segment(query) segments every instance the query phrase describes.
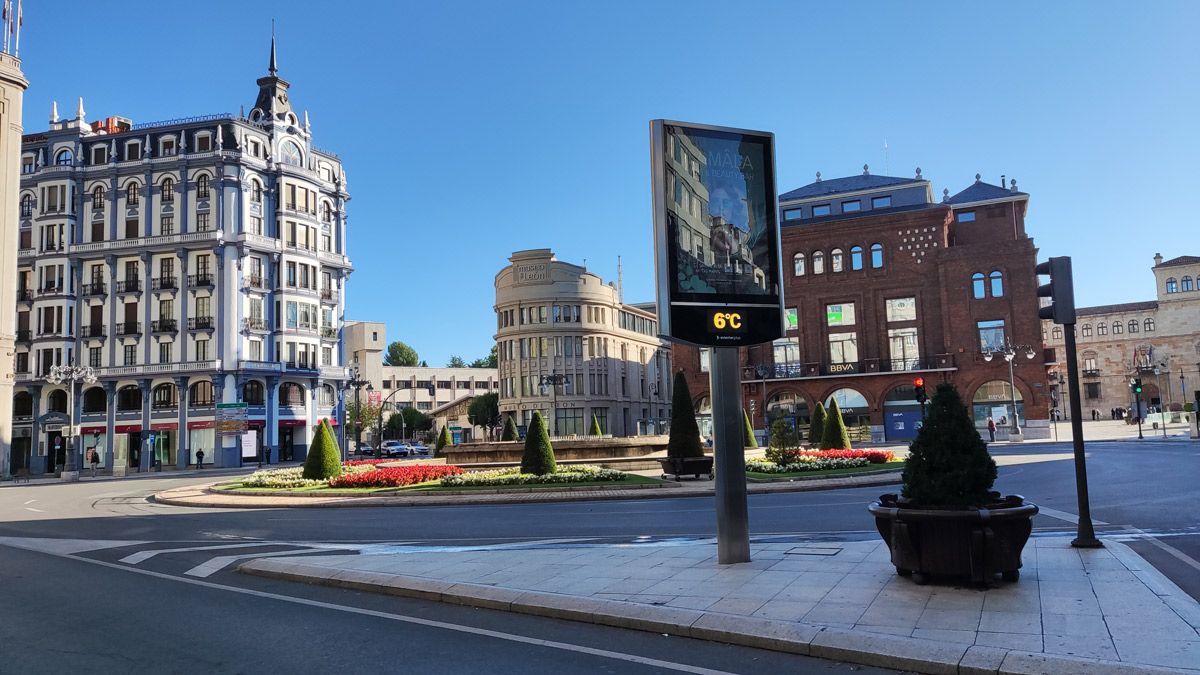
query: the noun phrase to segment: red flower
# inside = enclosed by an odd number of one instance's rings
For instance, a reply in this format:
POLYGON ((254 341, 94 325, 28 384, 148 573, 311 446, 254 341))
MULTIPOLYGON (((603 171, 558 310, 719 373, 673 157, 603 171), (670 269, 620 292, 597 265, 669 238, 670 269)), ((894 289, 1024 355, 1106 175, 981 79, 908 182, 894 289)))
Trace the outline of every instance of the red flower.
POLYGON ((450 465, 411 465, 396 467, 386 467, 371 471, 343 475, 329 481, 330 487, 338 488, 347 487, 399 487, 436 480, 448 475, 463 474, 463 469, 450 465))
POLYGON ((803 451, 800 455, 821 458, 866 458, 871 464, 881 464, 893 461, 895 457, 895 453, 889 450, 866 449, 862 450, 848 449, 829 449, 831 450, 808 451, 803 451))

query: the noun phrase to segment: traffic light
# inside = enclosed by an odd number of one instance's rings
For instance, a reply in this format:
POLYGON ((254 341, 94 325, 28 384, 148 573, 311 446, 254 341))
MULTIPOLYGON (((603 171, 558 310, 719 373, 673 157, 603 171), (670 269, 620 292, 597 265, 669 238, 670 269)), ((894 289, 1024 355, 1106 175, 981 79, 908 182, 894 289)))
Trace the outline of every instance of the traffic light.
POLYGON ((928 399, 925 387, 924 379, 921 377, 915 377, 913 382, 915 393, 915 398, 922 406, 928 399))
POLYGON ((1052 320, 1059 324, 1074 324, 1076 320, 1073 289, 1071 258, 1066 256, 1052 257, 1046 262, 1038 264, 1035 269, 1038 276, 1046 275, 1050 277, 1050 283, 1037 287, 1037 297, 1049 297, 1052 301, 1049 305, 1039 308, 1039 318, 1052 320))
POLYGON ((1143 391, 1142 382, 1140 378, 1135 378, 1131 388, 1133 393, 1137 394, 1141 394, 1143 391))

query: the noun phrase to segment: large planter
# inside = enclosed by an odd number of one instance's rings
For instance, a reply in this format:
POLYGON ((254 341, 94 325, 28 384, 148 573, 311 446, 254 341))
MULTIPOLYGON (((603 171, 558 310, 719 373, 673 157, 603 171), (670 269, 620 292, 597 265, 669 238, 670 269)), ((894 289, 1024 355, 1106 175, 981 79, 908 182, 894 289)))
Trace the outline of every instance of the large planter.
POLYGON ((875 517, 877 529, 890 549, 892 562, 900 576, 911 576, 916 583, 925 584, 928 576, 968 578, 974 583, 986 584, 998 573, 1006 581, 1018 581, 1021 564, 1021 553, 1032 531, 1032 520, 1039 508, 1018 495, 1002 497, 993 492, 994 501, 985 508, 971 509, 922 508, 904 501, 893 494, 884 494, 868 508, 875 517))
POLYGON ((662 468, 663 479, 672 474, 678 482, 682 476, 690 475, 697 479, 706 474, 710 480, 714 478, 713 469, 713 458, 709 456, 702 457, 666 457, 658 460, 662 468))

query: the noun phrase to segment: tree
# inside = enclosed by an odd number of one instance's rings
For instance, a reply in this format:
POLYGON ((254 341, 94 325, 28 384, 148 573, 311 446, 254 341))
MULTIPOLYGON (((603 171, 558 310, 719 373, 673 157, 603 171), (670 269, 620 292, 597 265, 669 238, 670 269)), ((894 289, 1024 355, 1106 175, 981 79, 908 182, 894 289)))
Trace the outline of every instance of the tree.
POLYGON ((488 357, 477 359, 468 364, 468 367, 475 368, 498 368, 498 359, 497 348, 494 344, 489 353, 488 357))
POLYGON ((831 399, 828 412, 825 419, 820 447, 821 450, 838 449, 850 449, 851 445, 848 432, 844 424, 836 399, 831 399))
POLYGON ((752 425, 748 415, 744 409, 744 447, 752 449, 758 447, 757 441, 754 434, 752 425))
POLYGON ((501 418, 499 407, 499 398, 498 393, 489 393, 474 397, 468 407, 468 419, 472 425, 483 427, 490 438, 493 434, 495 428, 499 426, 501 418))
POLYGON ((595 437, 599 437, 603 435, 602 429, 597 416, 593 414, 592 426, 591 427, 590 435, 595 437))
POLYGON ((355 425, 360 425, 364 432, 378 432, 379 416, 381 404, 371 404, 366 396, 360 394, 361 403, 356 405, 352 396, 346 406, 346 419, 349 426, 348 433, 353 434, 356 429, 355 425))
POLYGON ((796 462, 800 454, 799 445, 800 441, 797 433, 792 424, 781 415, 775 419, 771 426, 768 447, 765 454, 767 461, 783 466, 796 462))
POLYGON ((668 457, 700 457, 704 456, 698 427, 687 381, 682 371, 678 371, 675 377, 672 404, 672 419, 667 451, 668 457))
POLYGON ((448 426, 442 426, 435 445, 435 456, 439 455, 442 449, 448 445, 452 445, 452 438, 448 426))
POLYGON ((956 389, 950 384, 939 384, 928 406, 925 422, 910 446, 902 477, 902 495, 922 506, 961 507, 982 507, 991 502, 990 492, 998 470, 956 389))
POLYGON ((819 447, 823 439, 823 435, 826 418, 826 411, 823 405, 818 401, 813 412, 810 423, 809 434, 809 445, 813 447, 819 447))
POLYGON ((543 419, 539 411, 535 411, 527 432, 521 464, 521 473, 540 475, 554 474, 556 470, 556 463, 553 448, 543 419))
POLYGON ((515 441, 518 437, 518 431, 514 419, 510 416, 506 416, 503 432, 500 441, 515 441))
POLYGON ((462 357, 456 355, 452 355, 449 360, 446 367, 451 368, 462 368, 466 367, 466 363, 462 357))
POLYGON ((388 346, 384 356, 384 365, 391 366, 417 366, 419 361, 417 352, 412 348, 400 341, 393 341, 388 346))
POLYGON ((339 476, 342 468, 340 452, 328 420, 322 420, 321 424, 316 428, 303 468, 302 474, 304 478, 315 480, 325 480, 339 476))
POLYGON ((433 428, 433 418, 413 407, 404 407, 399 410, 398 415, 402 417, 406 428, 409 433, 416 431, 427 431, 433 428))

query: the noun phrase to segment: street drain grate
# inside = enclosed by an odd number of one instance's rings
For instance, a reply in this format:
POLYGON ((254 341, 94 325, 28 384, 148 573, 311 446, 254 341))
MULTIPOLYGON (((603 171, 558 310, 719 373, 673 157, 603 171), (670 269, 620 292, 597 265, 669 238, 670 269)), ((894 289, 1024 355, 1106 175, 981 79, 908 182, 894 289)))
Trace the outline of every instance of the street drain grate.
POLYGON ((784 555, 804 555, 827 556, 833 556, 841 552, 843 549, 839 547, 795 547, 786 551, 784 555))

